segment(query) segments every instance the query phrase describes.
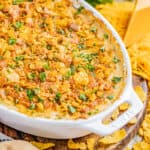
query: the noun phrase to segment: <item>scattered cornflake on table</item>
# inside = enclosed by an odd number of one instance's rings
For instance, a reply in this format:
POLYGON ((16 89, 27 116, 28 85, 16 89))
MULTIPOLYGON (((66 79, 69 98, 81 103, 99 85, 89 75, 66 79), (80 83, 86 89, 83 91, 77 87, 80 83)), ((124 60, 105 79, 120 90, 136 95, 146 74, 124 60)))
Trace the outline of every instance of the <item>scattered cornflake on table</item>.
POLYGON ((96 140, 94 138, 91 138, 87 139, 87 144, 88 150, 94 150, 94 148, 96 140))
POLYGON ((120 129, 122 130, 119 130, 112 134, 113 135, 106 136, 100 139, 99 142, 106 145, 113 144, 114 144, 120 141, 126 136, 126 132, 125 129, 120 129))
POLYGON ((150 144, 144 141, 145 142, 138 142, 133 145, 133 150, 150 150, 150 144))
POLYGON ((32 141, 31 144, 35 146, 41 150, 45 150, 55 146, 55 144, 53 143, 44 143, 32 141))
POLYGON ((147 141, 150 145, 150 114, 147 114, 145 118, 139 131, 139 133, 144 139, 146 143, 147 141))
POLYGON ((87 149, 87 145, 83 142, 79 143, 80 142, 74 142, 73 140, 69 140, 68 143, 68 147, 69 149, 82 150, 86 150, 87 149))
POLYGON ((147 96, 146 92, 145 92, 141 86, 136 86, 135 89, 135 91, 140 98, 143 102, 146 100, 147 96))

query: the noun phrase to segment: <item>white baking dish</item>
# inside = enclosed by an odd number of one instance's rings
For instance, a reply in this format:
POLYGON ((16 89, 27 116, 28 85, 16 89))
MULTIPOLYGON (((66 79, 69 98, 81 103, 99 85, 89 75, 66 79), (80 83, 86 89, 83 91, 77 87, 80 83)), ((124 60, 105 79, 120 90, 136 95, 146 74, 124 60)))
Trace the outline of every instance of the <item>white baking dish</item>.
POLYGON ((121 48, 123 55, 125 63, 124 66, 125 67, 127 71, 126 84, 122 94, 121 93, 120 99, 115 102, 114 104, 104 111, 94 116, 84 120, 66 120, 60 119, 62 120, 56 120, 40 118, 33 118, 25 115, 13 110, 11 110, 4 106, 0 106, 0 121, 5 124, 19 130, 32 134, 39 136, 59 139, 63 139, 80 137, 88 134, 92 132, 104 136, 104 135, 108 135, 119 129, 129 122, 137 113, 139 113, 143 106, 142 102, 141 101, 134 91, 132 85, 132 76, 130 62, 129 57, 126 50, 124 45, 118 34, 105 18, 98 12, 92 7, 83 0, 79 0, 78 2, 74 0, 72 0, 77 8, 80 4, 81 5, 83 6, 94 14, 94 16, 103 21, 107 28, 111 31, 113 35, 116 39, 121 48), (124 102, 128 102, 131 106, 131 107, 114 121, 111 124, 107 125, 102 124, 102 120, 109 114, 113 112, 113 110, 114 110, 124 102))

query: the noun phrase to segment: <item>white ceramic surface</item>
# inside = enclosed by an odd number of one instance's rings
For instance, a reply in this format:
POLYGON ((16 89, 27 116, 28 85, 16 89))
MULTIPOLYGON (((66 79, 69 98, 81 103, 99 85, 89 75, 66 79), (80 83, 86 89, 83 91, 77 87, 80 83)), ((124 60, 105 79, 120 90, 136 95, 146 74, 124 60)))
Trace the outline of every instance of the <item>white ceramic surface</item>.
POLYGON ((80 4, 90 11, 93 12, 94 16, 100 19, 107 27, 112 33, 113 35, 117 40, 121 48, 121 50, 123 54, 125 63, 124 66, 127 70, 127 72, 126 85, 122 94, 119 100, 118 100, 111 106, 105 111, 102 112, 97 115, 96 115, 85 120, 56 120, 41 118, 32 118, 20 113, 13 110, 11 110, 6 107, 1 105, 0 108, 0 122, 1 122, 16 129, 23 131, 27 133, 32 134, 39 136, 52 138, 59 139, 63 139, 74 138, 84 136, 92 132, 104 136, 104 135, 108 135, 119 129, 129 122, 138 112, 142 109, 143 105, 141 101, 134 91, 132 85, 132 76, 130 62, 126 49, 121 39, 118 34, 106 19, 98 12, 92 7, 83 0, 78 0, 78 3, 76 0, 72 0, 75 4, 76 7, 80 4), (121 115, 118 119, 111 123, 112 124, 106 125, 102 124, 102 120, 109 114, 113 112, 116 108, 124 102, 128 102, 131 106, 128 110, 121 115))

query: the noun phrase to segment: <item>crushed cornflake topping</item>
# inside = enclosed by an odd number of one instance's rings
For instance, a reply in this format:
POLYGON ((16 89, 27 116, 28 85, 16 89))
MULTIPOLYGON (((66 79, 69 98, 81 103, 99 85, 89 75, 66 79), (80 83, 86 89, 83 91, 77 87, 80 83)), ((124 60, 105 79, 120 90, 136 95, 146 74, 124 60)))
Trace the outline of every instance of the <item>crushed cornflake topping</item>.
POLYGON ((33 1, 23 0, 0 1, 0 70, 0 88, 4 89, 5 99, 3 95, 0 95, 0 102, 6 104, 6 100, 9 100, 10 104, 14 105, 19 111, 35 117, 40 116, 56 119, 72 119, 87 118, 98 113, 114 102, 120 95, 124 86, 123 81, 125 73, 122 66, 124 62, 120 48, 117 43, 103 23, 97 19, 87 10, 82 5, 78 8, 74 8, 72 2, 68 0, 51 1, 47 0, 35 0, 33 1))

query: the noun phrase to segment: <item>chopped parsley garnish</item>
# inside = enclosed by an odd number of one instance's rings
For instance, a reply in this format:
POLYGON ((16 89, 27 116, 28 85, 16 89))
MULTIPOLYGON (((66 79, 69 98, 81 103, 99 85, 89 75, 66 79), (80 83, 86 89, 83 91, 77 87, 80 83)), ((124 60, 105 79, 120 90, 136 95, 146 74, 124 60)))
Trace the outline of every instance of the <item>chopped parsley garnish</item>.
POLYGON ((76 110, 73 106, 69 105, 68 108, 69 112, 71 113, 75 113, 76 111, 76 110))
POLYGON ((92 27, 90 30, 91 32, 96 33, 97 32, 97 28, 96 27, 92 27))
POLYGON ((59 102, 62 95, 60 92, 57 92, 55 96, 55 101, 58 102, 59 102))
POLYGON ((119 63, 120 62, 120 58, 119 60, 116 56, 113 58, 113 62, 115 63, 119 63))
POLYGON ((79 100, 80 99, 83 101, 87 101, 87 96, 84 94, 80 94, 79 96, 79 100))
POLYGON ((16 29, 20 29, 22 27, 23 23, 19 21, 17 21, 14 25, 14 26, 16 29))
POLYGON ((111 95, 107 96, 108 99, 111 100, 114 98, 113 95, 111 95))
POLYGON ((78 56, 80 57, 84 59, 84 60, 89 62, 90 63, 97 55, 97 53, 88 54, 82 53, 78 56))
POLYGON ((33 80, 35 78, 36 74, 34 73, 28 73, 27 76, 28 79, 33 80))
POLYGON ((18 63, 18 61, 20 61, 24 60, 24 55, 19 55, 21 56, 16 56, 14 60, 14 61, 18 63))
POLYGON ((16 44, 16 39, 12 38, 11 37, 8 41, 9 46, 10 45, 12 45, 16 44))
POLYGON ((35 108, 35 103, 31 103, 29 108, 30 110, 34 110, 35 108))
POLYGON ((116 84, 120 82, 122 78, 123 77, 113 77, 112 82, 116 84))
POLYGON ((44 69, 49 70, 50 68, 48 61, 47 63, 46 63, 43 65, 44 69))
POLYGON ((76 70, 75 66, 71 65, 70 68, 70 69, 67 73, 66 72, 65 79, 69 79, 73 74, 74 76, 74 74, 76 70))
POLYGON ((88 70, 92 72, 96 69, 95 68, 93 65, 89 64, 86 65, 87 69, 90 69, 88 70))
POLYGON ((70 69, 66 74, 65 77, 65 79, 69 79, 71 76, 72 74, 70 69))
POLYGON ((80 43, 77 45, 78 49, 84 49, 86 46, 82 43, 80 43))
POLYGON ((80 6, 77 10, 76 14, 80 14, 84 8, 83 6, 80 6))
POLYGON ((13 0, 12 4, 13 2, 13 5, 16 5, 21 4, 19 3, 26 1, 24 0, 13 0))
POLYGON ((75 66, 71 65, 70 68, 71 71, 71 75, 74 75, 76 70, 75 66))
POLYGON ((31 89, 27 89, 26 92, 27 95, 30 101, 32 101, 35 95, 35 91, 31 89))
POLYGON ((47 50, 51 50, 52 49, 52 45, 48 44, 46 46, 47 50))
POLYGON ((24 90, 18 85, 14 85, 14 88, 16 92, 18 92, 22 90, 24 90))
POLYGON ((45 72, 41 72, 39 76, 40 79, 43 83, 46 79, 46 73, 45 72))
POLYGON ((105 51, 105 46, 104 46, 100 48, 100 51, 103 52, 105 51))
POLYGON ((8 66, 13 69, 15 69, 17 67, 16 64, 9 64, 8 66))
POLYGON ((65 33, 66 32, 62 29, 58 29, 60 30, 57 30, 57 33, 64 35, 65 33))
POLYGON ((97 6, 95 5, 99 4, 112 3, 114 1, 112 0, 86 0, 88 3, 94 6, 97 6))
POLYGON ((43 103, 44 101, 42 98, 38 97, 38 102, 39 102, 43 103))
POLYGON ((108 39, 109 37, 109 35, 105 33, 104 36, 103 34, 104 39, 108 39))

